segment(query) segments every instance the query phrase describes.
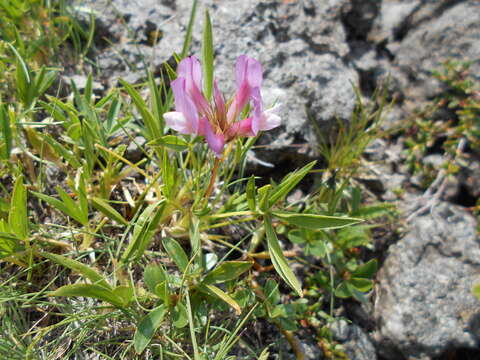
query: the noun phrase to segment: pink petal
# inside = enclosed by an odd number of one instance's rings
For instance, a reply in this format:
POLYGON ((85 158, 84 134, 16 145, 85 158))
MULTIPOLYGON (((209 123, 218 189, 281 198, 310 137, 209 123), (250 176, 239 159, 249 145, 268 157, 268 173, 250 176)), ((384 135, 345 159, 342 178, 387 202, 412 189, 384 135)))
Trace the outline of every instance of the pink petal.
POLYGON ((218 88, 217 83, 218 82, 214 81, 214 96, 215 110, 217 118, 221 121, 225 120, 225 115, 226 109, 225 102, 222 94, 218 88))
POLYGON ((281 119, 279 115, 277 115, 278 110, 280 109, 280 105, 276 105, 276 106, 263 112, 261 119, 260 125, 260 129, 259 130, 263 131, 267 131, 279 126, 281 123, 281 119))
POLYGON ((224 135, 222 134, 215 134, 208 120, 205 124, 205 131, 206 139, 208 144, 211 149, 216 155, 219 159, 222 156, 223 150, 225 143, 224 135))
POLYGON ((262 83, 262 68, 260 63, 256 60, 245 55, 242 55, 238 57, 236 65, 236 76, 237 88, 239 88, 243 82, 247 82, 252 87, 260 87, 262 83))
POLYGON ((183 113, 175 111, 176 112, 168 112, 163 114, 163 116, 167 125, 168 126, 182 134, 193 134, 190 124, 185 117, 183 113))
POLYGON ((184 59, 179 63, 177 73, 179 78, 184 78, 186 81, 186 90, 189 95, 197 107, 199 111, 204 113, 208 110, 209 106, 207 101, 201 92, 202 84, 201 86, 202 80, 201 66, 199 60, 195 56, 191 56, 184 59))
POLYGON ((252 95, 252 90, 255 88, 260 88, 263 79, 262 76, 262 69, 261 64, 257 61, 242 54, 237 60, 236 67, 236 74, 237 92, 228 112, 228 118, 229 122, 233 122, 235 118, 242 110, 249 100, 252 95))
POLYGON ((259 87, 256 87, 252 89, 252 97, 254 110, 253 108, 252 133, 256 136, 261 129, 262 114, 263 112, 261 95, 259 87))
POLYGON ((255 135, 252 130, 252 118, 250 117, 235 123, 228 129, 227 134, 229 137, 242 136, 255 136, 255 135))
POLYGON ((178 64, 177 72, 178 76, 187 79, 187 89, 191 89, 192 86, 196 86, 199 89, 201 89, 202 76, 201 69, 201 65, 199 61, 195 56, 191 56, 184 59, 178 64))
POLYGON ((186 81, 183 77, 179 77, 171 83, 172 90, 174 94, 176 110, 183 114, 188 124, 188 128, 192 131, 191 133, 197 134, 199 125, 198 115, 198 111, 195 105, 192 101, 188 95, 186 91, 186 81))

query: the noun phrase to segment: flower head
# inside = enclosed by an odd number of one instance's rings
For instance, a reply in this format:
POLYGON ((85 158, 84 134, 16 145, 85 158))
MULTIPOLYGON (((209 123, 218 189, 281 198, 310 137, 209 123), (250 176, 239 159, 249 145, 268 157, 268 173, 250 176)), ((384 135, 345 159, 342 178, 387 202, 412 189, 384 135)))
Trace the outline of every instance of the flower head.
POLYGON ((221 157, 225 144, 238 136, 256 136, 259 132, 272 129, 280 125, 280 118, 277 113, 277 107, 264 111, 262 106, 261 87, 263 78, 261 63, 242 54, 237 60, 236 67, 236 78, 237 90, 233 98, 227 101, 219 90, 216 81, 214 81, 213 100, 209 101, 202 92, 202 75, 200 61, 193 56, 184 59, 178 64, 177 78, 171 85, 175 100, 175 111, 164 113, 164 119, 169 127, 183 134, 187 134, 204 136, 209 146, 217 156, 221 157), (251 105, 250 115, 242 119, 240 118, 247 104, 251 105))

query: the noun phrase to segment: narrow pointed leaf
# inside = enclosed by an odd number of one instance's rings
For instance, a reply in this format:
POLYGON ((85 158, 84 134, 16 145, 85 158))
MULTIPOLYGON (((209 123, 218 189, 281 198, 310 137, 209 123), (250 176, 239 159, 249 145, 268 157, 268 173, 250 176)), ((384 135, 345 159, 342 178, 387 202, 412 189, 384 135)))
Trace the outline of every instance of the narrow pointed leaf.
POLYGON ((202 282, 204 284, 208 284, 219 283, 231 280, 237 279, 243 273, 249 270, 253 264, 253 261, 225 261, 218 266, 213 270, 207 274, 202 282))
POLYGON ((77 297, 77 296, 95 298, 99 300, 107 302, 114 306, 119 308, 123 308, 124 304, 123 299, 120 298, 111 291, 100 285, 90 284, 75 284, 71 285, 67 285, 47 294, 47 296, 54 296, 77 297))
POLYGON ((199 285, 199 290, 210 295, 212 295, 217 297, 222 300, 235 310, 236 314, 239 315, 241 314, 241 308, 237 302, 229 295, 219 288, 213 285, 199 285))
POLYGON ((166 251, 170 257, 175 263, 182 273, 186 271, 188 264, 189 260, 185 252, 179 243, 175 239, 171 238, 164 238, 162 241, 164 247, 166 251))
POLYGON ((111 206, 105 201, 102 199, 97 197, 93 197, 92 200, 92 205, 110 219, 120 224, 126 225, 127 226, 129 224, 127 220, 111 206))
POLYGON ((280 246, 278 239, 272 225, 270 216, 268 215, 264 217, 264 224, 266 233, 268 248, 271 258, 274 267, 277 272, 282 278, 292 289, 296 291, 299 296, 303 297, 301 285, 297 278, 296 278, 287 261, 280 246))
POLYGON ((26 240, 29 232, 28 229, 27 202, 27 193, 23 181, 23 176, 19 176, 16 180, 14 186, 10 207, 10 211, 8 219, 8 223, 11 231, 20 239, 26 240))
POLYGON ((214 66, 213 68, 214 56, 213 41, 211 20, 209 15, 208 10, 205 10, 202 47, 202 57, 203 73, 205 77, 204 81, 204 85, 205 95, 208 101, 211 97, 213 88, 213 78, 214 66))
POLYGON ((93 284, 101 286, 109 290, 112 290, 112 288, 109 284, 104 277, 91 267, 76 260, 70 259, 61 255, 45 252, 41 252, 40 255, 50 260, 71 270, 78 273, 84 277, 90 280, 93 284))
POLYGON ((305 214, 290 212, 286 212, 274 211, 272 214, 276 217, 287 222, 287 223, 301 227, 313 230, 326 229, 335 229, 340 228, 361 222, 363 219, 343 217, 329 216, 313 214, 305 214))
POLYGON ((168 308, 163 304, 153 310, 141 320, 138 326, 134 336, 134 347, 137 354, 141 354, 145 349, 148 345, 152 339, 156 331, 161 324, 167 312, 168 308))
POLYGON ((282 181, 275 189, 272 193, 269 198, 269 204, 270 208, 274 204, 281 199, 285 198, 288 194, 310 171, 316 163, 316 161, 312 161, 301 169, 293 172, 287 175, 282 181))
POLYGON ((378 263, 376 259, 371 259, 371 260, 364 264, 358 267, 352 274, 352 276, 359 278, 366 278, 368 279, 373 277, 376 272, 378 267, 378 263))

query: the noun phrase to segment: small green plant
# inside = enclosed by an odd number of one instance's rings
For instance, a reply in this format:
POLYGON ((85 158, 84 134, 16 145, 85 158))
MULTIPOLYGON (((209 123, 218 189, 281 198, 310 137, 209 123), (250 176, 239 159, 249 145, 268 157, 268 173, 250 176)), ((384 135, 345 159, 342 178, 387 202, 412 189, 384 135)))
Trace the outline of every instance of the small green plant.
POLYGON ((468 70, 471 62, 450 60, 445 62, 442 69, 433 72, 433 76, 444 84, 445 90, 436 100, 414 115, 405 129, 407 152, 407 161, 412 172, 426 175, 426 188, 436 175, 436 170, 424 164, 421 159, 428 153, 435 152, 445 154, 451 161, 446 162, 444 166, 448 174, 453 175, 457 173, 461 167, 465 166, 465 161, 469 153, 478 154, 480 149, 480 93, 477 85, 468 75, 468 70), (450 114, 450 118, 445 120, 445 115, 438 117, 439 113, 450 114))

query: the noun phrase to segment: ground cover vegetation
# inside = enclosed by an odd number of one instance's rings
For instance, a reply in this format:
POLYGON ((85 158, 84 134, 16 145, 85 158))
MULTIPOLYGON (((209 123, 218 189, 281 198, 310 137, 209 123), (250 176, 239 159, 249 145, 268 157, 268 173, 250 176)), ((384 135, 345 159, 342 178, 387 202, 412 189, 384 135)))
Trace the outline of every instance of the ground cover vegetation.
MULTIPOLYGON (((201 111, 196 128, 175 127, 181 115, 166 123, 173 111, 188 114, 169 85, 183 76, 177 65, 188 58, 193 29, 196 6, 192 9, 183 47, 175 56, 175 67, 166 63, 161 77, 147 73, 147 82, 136 86, 120 79, 120 86, 100 95, 94 91, 94 73, 81 90, 73 81, 66 96, 60 95, 58 79, 65 61, 87 61, 95 28, 82 25, 65 1, 8 1, 0 4, 1 37, 0 48, 0 141, 0 356, 10 359, 178 359, 267 359, 270 353, 293 352, 298 360, 304 357, 299 337, 313 338, 328 359, 347 358, 333 338, 330 326, 339 318, 337 310, 344 299, 366 302, 378 264, 372 256, 372 231, 395 215, 392 206, 374 202, 355 179, 362 166, 362 154, 370 142, 383 135, 380 124, 387 107, 385 93, 379 90, 368 102, 357 96, 357 106, 349 125, 339 124, 336 138, 329 138, 311 121, 319 141, 318 161, 300 165, 277 181, 256 176, 248 169, 247 156, 264 127, 253 125, 272 104, 261 104, 255 91, 250 91, 251 102, 243 102, 236 113, 244 131, 208 134, 209 129, 200 131, 201 111), (127 143, 133 143, 142 156, 140 160, 131 159, 127 143), (280 349, 278 338, 270 333, 281 333, 291 349, 280 349), (254 336, 258 323, 263 339, 254 336), (146 142, 137 142, 139 134, 146 142)), ((465 76, 466 66, 449 62, 437 76, 448 85, 447 96, 413 119, 415 132, 409 129, 407 145, 411 170, 426 175, 425 188, 438 176, 422 166, 419 154, 439 145, 455 161, 446 163, 442 179, 456 172, 468 154, 478 151, 478 91, 465 76), (453 123, 439 123, 428 115, 447 105, 457 114, 453 123)), ((205 12, 200 61, 203 71, 202 96, 206 103, 224 106, 224 116, 237 100, 226 101, 215 94, 212 20, 205 12)))

